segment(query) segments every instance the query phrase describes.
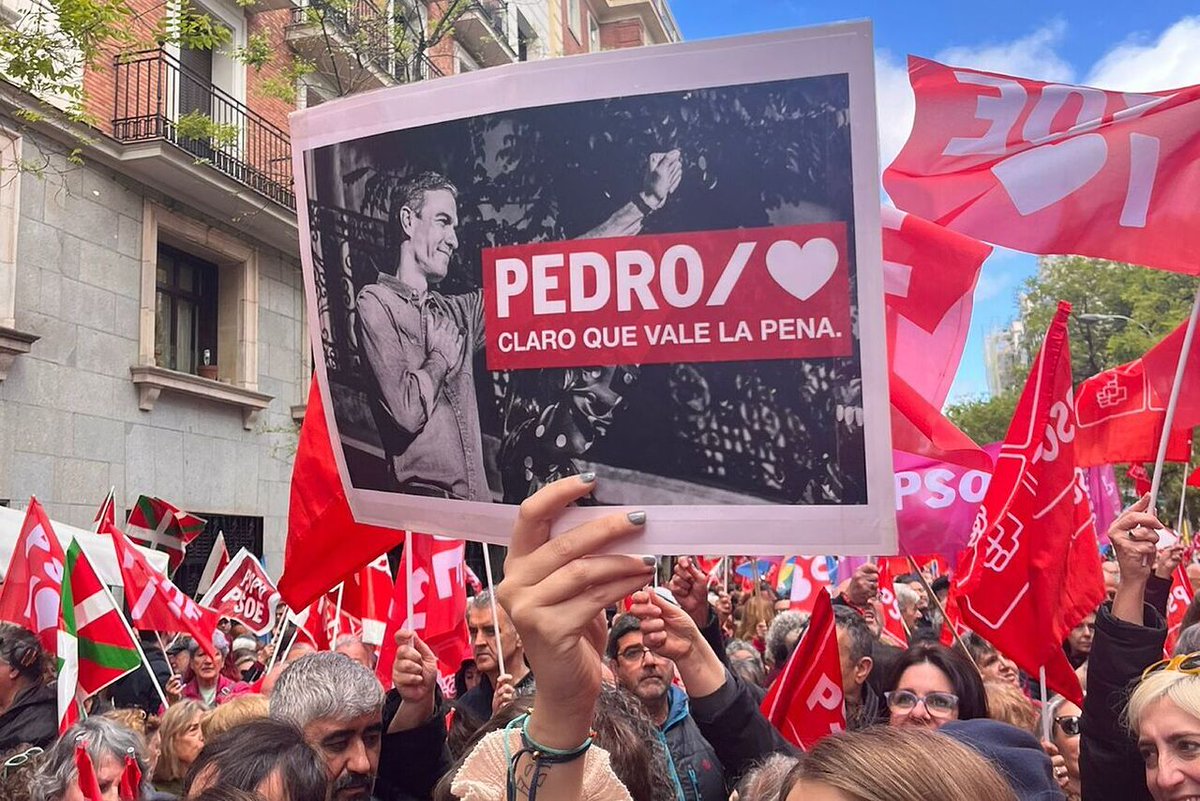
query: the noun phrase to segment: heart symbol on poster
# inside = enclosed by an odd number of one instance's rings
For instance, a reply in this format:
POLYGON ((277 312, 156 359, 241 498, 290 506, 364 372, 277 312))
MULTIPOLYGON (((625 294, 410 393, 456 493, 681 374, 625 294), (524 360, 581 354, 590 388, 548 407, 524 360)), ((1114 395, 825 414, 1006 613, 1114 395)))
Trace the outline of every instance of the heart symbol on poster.
POLYGON ((1017 154, 996 164, 991 170, 1010 197, 1016 210, 1024 217, 1053 205, 1083 187, 1104 167, 1108 157, 1108 146, 1101 134, 1088 134, 1071 138, 1056 144, 1046 144, 1017 154))
POLYGON ((807 300, 822 289, 835 272, 838 265, 839 255, 836 245, 829 239, 821 237, 809 240, 802 246, 791 240, 780 240, 773 243, 767 251, 766 261, 769 274, 780 287, 801 301, 807 300))

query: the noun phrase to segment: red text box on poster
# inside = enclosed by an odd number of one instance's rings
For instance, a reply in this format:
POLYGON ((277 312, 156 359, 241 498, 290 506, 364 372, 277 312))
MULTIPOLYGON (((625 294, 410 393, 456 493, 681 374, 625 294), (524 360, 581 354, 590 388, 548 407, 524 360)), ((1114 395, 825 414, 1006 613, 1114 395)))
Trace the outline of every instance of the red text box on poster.
POLYGON ((484 249, 482 254, 486 320, 486 356, 488 370, 692 362, 717 362, 850 356, 853 348, 847 228, 843 222, 807 225, 563 241, 484 249))

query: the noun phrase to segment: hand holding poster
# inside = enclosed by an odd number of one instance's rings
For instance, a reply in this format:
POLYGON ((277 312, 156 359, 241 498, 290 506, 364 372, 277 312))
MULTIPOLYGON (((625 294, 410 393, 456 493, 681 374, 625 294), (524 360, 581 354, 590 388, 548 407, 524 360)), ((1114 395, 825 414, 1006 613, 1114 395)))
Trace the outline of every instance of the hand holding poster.
POLYGON ((601 515, 605 505, 647 510, 649 522, 635 549, 658 553, 721 553, 881 553, 895 550, 870 29, 858 24, 748 38, 609 53, 472 74, 352 98, 299 112, 292 124, 304 263, 320 390, 340 475, 356 521, 505 543, 519 502, 548 482, 583 471, 598 474, 593 506, 570 510, 563 526, 601 515), (750 539, 728 536, 739 525, 750 539))

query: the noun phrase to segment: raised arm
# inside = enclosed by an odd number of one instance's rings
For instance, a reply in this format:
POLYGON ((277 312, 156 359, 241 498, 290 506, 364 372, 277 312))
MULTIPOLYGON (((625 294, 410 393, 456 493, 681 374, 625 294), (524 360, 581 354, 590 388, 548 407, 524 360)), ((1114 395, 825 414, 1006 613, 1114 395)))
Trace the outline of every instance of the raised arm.
POLYGON ((653 153, 649 156, 647 169, 644 175, 642 188, 626 203, 619 208, 603 222, 580 237, 584 239, 604 238, 635 235, 641 231, 646 217, 661 208, 680 183, 682 175, 682 158, 678 148, 664 153, 653 153))

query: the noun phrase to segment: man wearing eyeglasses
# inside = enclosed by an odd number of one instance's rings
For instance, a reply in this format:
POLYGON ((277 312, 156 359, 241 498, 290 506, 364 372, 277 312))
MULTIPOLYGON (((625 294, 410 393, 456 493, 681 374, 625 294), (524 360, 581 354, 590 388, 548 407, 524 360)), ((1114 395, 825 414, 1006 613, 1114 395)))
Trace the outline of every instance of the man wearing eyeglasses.
POLYGON ((631 615, 623 615, 615 620, 607 644, 607 654, 617 683, 638 698, 646 712, 664 734, 677 796, 682 801, 723 801, 729 797, 725 787, 724 770, 712 746, 701 734, 690 713, 686 694, 672 683, 675 676, 675 666, 672 661, 656 655, 644 646, 639 619, 631 615))

